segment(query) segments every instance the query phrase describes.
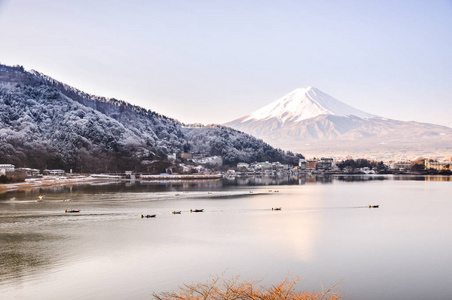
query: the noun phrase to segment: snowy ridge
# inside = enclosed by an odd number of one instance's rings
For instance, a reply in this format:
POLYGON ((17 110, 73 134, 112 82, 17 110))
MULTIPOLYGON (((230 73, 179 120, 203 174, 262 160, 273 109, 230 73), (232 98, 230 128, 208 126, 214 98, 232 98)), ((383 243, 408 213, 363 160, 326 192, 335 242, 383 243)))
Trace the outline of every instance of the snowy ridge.
MULTIPOLYGON (((33 75, 37 79, 43 80, 47 84, 54 87, 58 88, 64 92, 65 94, 69 94, 71 96, 77 96, 86 100, 92 101, 94 103, 104 103, 112 105, 118 107, 126 108, 140 114, 147 116, 155 116, 166 119, 171 119, 171 121, 176 123, 180 123, 179 121, 165 116, 157 113, 151 110, 146 109, 138 106, 133 105, 125 101, 112 98, 106 98, 106 97, 89 94, 71 86, 56 80, 49 76, 39 72, 35 70, 30 70, 29 73, 33 75)), ((88 105, 85 101, 84 105, 88 105)))
POLYGON ((167 166, 165 162, 167 155, 179 152, 199 153, 208 156, 221 156, 225 164, 234 164, 238 162, 269 161, 293 162, 299 159, 292 154, 289 155, 245 133, 219 125, 185 125, 176 120, 128 103, 124 101, 92 95, 79 90, 36 71, 27 72, 21 65, 11 67, 0 64, 0 159, 18 166, 26 165, 41 168, 73 169, 77 172, 97 172, 135 170, 160 173, 166 171, 167 166))
POLYGON ((242 122, 250 121, 265 120, 276 118, 279 122, 283 124, 287 122, 299 122, 308 119, 314 118, 320 115, 351 116, 355 116, 361 118, 365 118, 378 117, 376 116, 354 108, 328 95, 313 87, 305 87, 296 89, 288 94, 266 106, 265 106, 244 118, 242 122))

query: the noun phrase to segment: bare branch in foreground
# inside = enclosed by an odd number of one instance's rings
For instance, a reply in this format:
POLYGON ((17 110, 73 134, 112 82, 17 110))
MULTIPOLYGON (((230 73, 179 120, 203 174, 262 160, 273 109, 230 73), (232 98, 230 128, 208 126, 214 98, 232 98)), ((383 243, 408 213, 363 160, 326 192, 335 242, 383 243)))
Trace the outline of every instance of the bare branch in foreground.
POLYGON ((327 289, 326 291, 322 288, 321 292, 296 291, 295 287, 302 279, 296 278, 292 280, 285 278, 281 283, 267 287, 260 285, 260 281, 240 281, 238 276, 228 280, 220 280, 222 276, 212 276, 211 280, 204 283, 196 283, 186 284, 178 290, 173 292, 166 292, 158 294, 154 293, 153 295, 156 300, 186 300, 190 299, 201 300, 289 300, 338 300, 344 297, 340 292, 336 290, 340 282, 327 289))

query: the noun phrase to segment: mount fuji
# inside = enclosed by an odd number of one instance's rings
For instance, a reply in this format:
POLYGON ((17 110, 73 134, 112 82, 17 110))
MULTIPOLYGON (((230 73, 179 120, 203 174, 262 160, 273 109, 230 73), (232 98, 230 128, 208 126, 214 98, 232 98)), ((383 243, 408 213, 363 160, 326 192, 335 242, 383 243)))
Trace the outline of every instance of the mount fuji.
POLYGON ((248 115, 224 124, 228 126, 255 136, 274 146, 294 151, 300 151, 309 156, 327 156, 344 157, 349 155, 377 159, 409 159, 421 156, 434 157, 447 157, 451 155, 452 149, 452 129, 445 126, 415 122, 407 122, 389 119, 354 108, 313 87, 306 87, 296 89, 279 99, 263 107, 248 115))

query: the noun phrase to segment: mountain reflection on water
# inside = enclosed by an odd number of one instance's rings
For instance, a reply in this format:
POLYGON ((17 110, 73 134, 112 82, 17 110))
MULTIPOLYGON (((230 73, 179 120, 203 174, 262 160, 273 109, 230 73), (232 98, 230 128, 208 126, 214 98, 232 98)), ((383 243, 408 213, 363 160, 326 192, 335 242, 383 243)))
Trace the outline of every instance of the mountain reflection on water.
POLYGON ((79 193, 90 193, 95 194, 110 193, 133 192, 154 192, 177 191, 204 191, 221 190, 225 188, 231 188, 235 186, 299 185, 312 184, 330 184, 335 181, 352 182, 363 182, 388 180, 399 181, 452 181, 452 176, 430 175, 361 175, 335 174, 311 174, 291 174, 275 176, 235 176, 222 179, 208 180, 185 180, 163 181, 152 181, 112 182, 83 184, 71 186, 55 186, 32 189, 27 189, 0 193, 0 201, 18 197, 27 198, 31 195, 37 195, 49 193, 62 193, 66 194, 79 193))

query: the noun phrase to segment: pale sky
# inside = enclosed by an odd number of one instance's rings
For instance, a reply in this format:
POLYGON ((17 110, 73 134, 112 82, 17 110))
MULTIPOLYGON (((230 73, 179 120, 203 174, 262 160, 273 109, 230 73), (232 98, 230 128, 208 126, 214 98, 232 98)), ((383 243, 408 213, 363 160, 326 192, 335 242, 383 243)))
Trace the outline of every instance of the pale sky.
POLYGON ((22 64, 27 70, 34 69, 88 93, 120 99, 152 110, 187 123, 224 123, 248 114, 299 87, 313 86, 343 102, 370 113, 394 119, 434 123, 452 127, 452 0, 360 1, 269 1, 163 0, 159 1, 31 0, 0 0, 0 62, 9 65, 22 64))

